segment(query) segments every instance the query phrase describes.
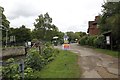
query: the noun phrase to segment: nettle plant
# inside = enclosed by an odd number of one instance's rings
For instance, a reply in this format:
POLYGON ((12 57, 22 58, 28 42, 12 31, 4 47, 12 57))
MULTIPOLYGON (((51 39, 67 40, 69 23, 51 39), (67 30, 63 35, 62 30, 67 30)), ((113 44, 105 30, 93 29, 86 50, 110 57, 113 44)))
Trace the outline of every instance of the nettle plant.
MULTIPOLYGON (((9 79, 13 80, 17 80, 21 79, 21 72, 19 70, 19 63, 16 63, 14 59, 12 58, 8 59, 5 63, 7 64, 1 67, 2 73, 2 78, 6 80, 9 79)), ((28 67, 26 69, 25 67, 24 73, 25 77, 24 78, 32 77, 33 69, 28 67)))
MULTIPOLYGON (((59 50, 55 49, 51 46, 48 44, 44 46, 42 52, 42 53, 43 54, 39 53, 38 49, 34 48, 32 48, 28 51, 28 55, 27 53, 25 60, 24 58, 24 73, 23 71, 24 75, 24 78, 27 79, 31 79, 35 77, 32 75, 34 72, 35 71, 39 71, 46 65, 50 62, 55 59, 55 58, 59 52, 59 50)), ((6 65, 1 67, 0 70, 2 70, 2 73, 3 79, 7 80, 6 79, 18 80, 21 79, 21 72, 19 71, 19 67, 20 67, 19 63, 18 63, 12 58, 11 58, 6 61, 6 65)))

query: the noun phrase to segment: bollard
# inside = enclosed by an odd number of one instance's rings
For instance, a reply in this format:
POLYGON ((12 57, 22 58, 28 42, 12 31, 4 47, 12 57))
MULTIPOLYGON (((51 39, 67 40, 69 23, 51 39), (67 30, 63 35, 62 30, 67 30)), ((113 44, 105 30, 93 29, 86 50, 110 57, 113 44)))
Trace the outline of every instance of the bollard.
POLYGON ((20 70, 22 80, 24 80, 24 62, 25 61, 21 60, 19 66, 19 72, 20 70))

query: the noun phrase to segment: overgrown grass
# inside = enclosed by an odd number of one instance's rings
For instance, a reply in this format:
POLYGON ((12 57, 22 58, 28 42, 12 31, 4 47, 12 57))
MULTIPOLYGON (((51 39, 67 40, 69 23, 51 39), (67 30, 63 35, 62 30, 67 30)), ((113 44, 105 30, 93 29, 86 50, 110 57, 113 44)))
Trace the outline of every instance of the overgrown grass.
POLYGON ((96 51, 99 52, 112 56, 118 58, 120 57, 120 52, 116 51, 109 50, 103 49, 102 49, 95 48, 96 51))
POLYGON ((36 71, 34 74, 35 77, 42 78, 80 78, 80 71, 79 67, 77 63, 77 59, 78 59, 77 55, 71 52, 67 51, 60 51, 59 55, 56 57, 54 61, 45 66, 45 68, 44 68, 40 71, 36 71))

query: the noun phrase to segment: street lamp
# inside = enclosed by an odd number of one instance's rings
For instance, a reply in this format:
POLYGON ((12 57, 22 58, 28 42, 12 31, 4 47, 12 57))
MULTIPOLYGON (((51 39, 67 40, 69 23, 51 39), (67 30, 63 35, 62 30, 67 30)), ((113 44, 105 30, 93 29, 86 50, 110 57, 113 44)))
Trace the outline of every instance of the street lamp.
POLYGON ((0 25, 0 29, 4 30, 6 30, 6 46, 4 47, 7 47, 7 41, 8 37, 7 39, 8 35, 8 29, 2 25, 0 25), (3 28, 4 28, 5 29, 3 29, 3 28))

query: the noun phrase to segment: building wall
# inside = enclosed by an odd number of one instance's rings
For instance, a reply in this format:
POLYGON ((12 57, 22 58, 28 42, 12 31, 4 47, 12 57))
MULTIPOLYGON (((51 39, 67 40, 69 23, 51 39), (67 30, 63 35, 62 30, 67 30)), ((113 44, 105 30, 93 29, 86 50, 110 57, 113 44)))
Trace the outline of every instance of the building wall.
POLYGON ((89 28, 89 34, 91 35, 95 35, 99 34, 99 28, 98 30, 97 25, 91 25, 93 26, 89 28))
POLYGON ((89 35, 95 35, 99 34, 99 28, 97 27, 97 23, 99 19, 99 16, 95 16, 95 20, 93 21, 89 21, 88 23, 89 27, 88 25, 88 31, 87 31, 89 35))

